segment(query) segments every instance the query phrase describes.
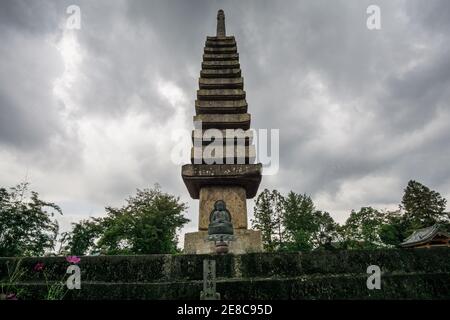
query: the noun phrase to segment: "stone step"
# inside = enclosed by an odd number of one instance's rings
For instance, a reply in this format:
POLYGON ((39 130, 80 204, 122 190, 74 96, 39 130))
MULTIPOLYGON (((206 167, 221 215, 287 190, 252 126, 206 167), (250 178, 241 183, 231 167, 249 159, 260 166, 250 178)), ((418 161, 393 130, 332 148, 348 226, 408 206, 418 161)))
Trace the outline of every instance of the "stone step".
POLYGON ((210 129, 208 130, 194 129, 191 136, 192 138, 192 143, 195 145, 205 145, 209 144, 213 141, 218 142, 221 140, 222 143, 226 145, 237 144, 237 143, 246 145, 250 145, 253 141, 253 130, 229 129, 210 129))
POLYGON ((233 39, 229 40, 207 40, 205 43, 205 47, 236 47, 236 41, 233 39))
POLYGON ((200 74, 201 78, 232 78, 241 77, 241 71, 238 67, 234 69, 207 69, 201 70, 200 74))
POLYGON ((233 89, 231 88, 239 89, 243 89, 243 78, 241 77, 239 78, 199 78, 199 85, 200 89, 233 89))
POLYGON ((219 113, 246 113, 248 108, 246 100, 242 99, 240 100, 196 100, 195 102, 196 114, 219 113))
POLYGON ((202 69, 231 69, 240 68, 240 65, 238 60, 232 60, 228 61, 206 61, 202 62, 202 69))
POLYGON ((255 146, 251 145, 243 145, 239 146, 233 145, 229 146, 225 145, 220 145, 215 146, 209 145, 204 145, 200 146, 193 146, 191 149, 191 164, 251 164, 255 162, 256 157, 256 153, 255 146))
POLYGON ((193 117, 194 122, 202 121, 202 129, 209 129, 213 128, 218 129, 239 129, 248 130, 250 127, 251 116, 247 113, 242 114, 200 114, 193 117))
POLYGON ((198 100, 240 100, 245 99, 246 94, 244 90, 240 89, 201 89, 197 91, 197 96, 198 100))
POLYGON ((239 54, 237 53, 224 53, 220 54, 203 54, 203 61, 221 61, 238 60, 239 58, 239 54))
POLYGON ((204 49, 204 53, 207 54, 213 54, 230 53, 237 53, 237 47, 205 47, 204 49))

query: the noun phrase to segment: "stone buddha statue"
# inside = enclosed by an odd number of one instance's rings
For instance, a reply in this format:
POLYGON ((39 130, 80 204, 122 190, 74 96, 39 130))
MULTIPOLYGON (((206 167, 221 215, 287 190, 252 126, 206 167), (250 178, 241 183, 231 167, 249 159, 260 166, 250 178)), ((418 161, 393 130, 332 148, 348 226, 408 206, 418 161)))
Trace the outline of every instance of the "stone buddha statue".
POLYGON ((233 226, 231 222, 231 215, 226 206, 225 202, 223 200, 219 200, 215 202, 214 207, 210 215, 210 223, 208 227, 208 235, 233 235, 233 226))

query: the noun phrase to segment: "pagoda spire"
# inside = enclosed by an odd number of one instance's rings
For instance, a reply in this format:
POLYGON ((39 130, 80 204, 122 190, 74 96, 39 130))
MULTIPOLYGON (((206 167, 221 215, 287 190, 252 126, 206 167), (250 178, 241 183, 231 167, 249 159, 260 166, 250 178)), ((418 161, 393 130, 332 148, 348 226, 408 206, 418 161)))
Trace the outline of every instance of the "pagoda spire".
POLYGON ((219 37, 224 37, 226 36, 225 21, 225 17, 224 12, 221 8, 219 11, 218 9, 217 20, 217 32, 216 36, 219 37))

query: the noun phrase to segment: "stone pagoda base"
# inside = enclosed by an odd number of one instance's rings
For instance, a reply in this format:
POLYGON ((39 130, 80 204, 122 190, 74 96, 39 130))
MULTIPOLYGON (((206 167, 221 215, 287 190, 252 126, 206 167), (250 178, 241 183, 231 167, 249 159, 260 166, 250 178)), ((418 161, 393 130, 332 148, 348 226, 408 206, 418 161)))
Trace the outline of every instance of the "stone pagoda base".
MULTIPOLYGON (((256 252, 262 252, 263 250, 261 233, 259 230, 239 229, 235 229, 234 234, 235 240, 229 243, 229 253, 234 254, 242 254, 256 252)), ((207 241, 208 231, 197 231, 199 232, 187 233, 185 234, 184 245, 184 254, 210 254, 215 253, 215 245, 213 241, 207 241)))

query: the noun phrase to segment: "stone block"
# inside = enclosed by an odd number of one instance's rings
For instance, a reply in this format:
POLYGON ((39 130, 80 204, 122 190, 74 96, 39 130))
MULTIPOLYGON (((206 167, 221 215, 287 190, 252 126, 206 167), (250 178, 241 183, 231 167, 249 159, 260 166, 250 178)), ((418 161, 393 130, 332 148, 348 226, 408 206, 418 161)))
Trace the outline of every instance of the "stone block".
POLYGON ((239 61, 237 60, 232 60, 230 61, 206 61, 202 62, 202 69, 228 69, 239 68, 240 66, 239 61))
POLYGON ((248 106, 246 100, 243 99, 239 100, 196 100, 195 102, 196 114, 204 114, 211 113, 215 114, 230 113, 247 113, 248 106))
MULTIPOLYGON (((263 251, 261 234, 260 230, 237 229, 235 231, 235 240, 230 242, 229 247, 229 253, 234 254, 241 254, 259 252, 263 251)), ((185 234, 184 249, 184 253, 189 254, 210 254, 215 252, 215 247, 214 242, 207 240, 207 231, 197 231, 199 232, 187 233, 185 234)))
POLYGON ((219 144, 221 145, 205 145, 195 146, 191 148, 191 163, 196 164, 245 164, 254 163, 256 157, 256 153, 255 146, 251 145, 237 145, 233 144, 227 145, 219 144))
POLYGON ((235 41, 235 36, 229 35, 231 36, 223 36, 219 37, 215 36, 207 36, 207 41, 235 41))
POLYGON ((238 68, 229 68, 225 69, 205 69, 201 70, 200 75, 203 78, 227 78, 240 77, 241 75, 241 70, 238 68))
POLYGON ((206 61, 219 61, 234 60, 238 60, 239 58, 239 54, 237 53, 218 53, 220 54, 213 53, 209 53, 207 54, 203 54, 203 60, 206 61))
POLYGON ((199 199, 200 188, 207 186, 241 186, 245 188, 247 199, 252 198, 256 195, 262 176, 262 164, 258 163, 259 164, 225 164, 221 165, 193 164, 187 164, 182 166, 182 178, 190 194, 193 199, 199 199))
POLYGON ((207 54, 213 54, 230 53, 236 53, 237 51, 237 47, 205 47, 204 49, 204 53, 207 54))
POLYGON ((230 144, 239 142, 248 145, 252 143, 253 139, 253 130, 225 129, 214 129, 206 130, 196 129, 192 131, 192 141, 194 145, 209 144, 216 138, 222 138, 223 144, 230 144))
POLYGON ((197 96, 199 100, 238 100, 245 99, 246 94, 244 90, 240 89, 201 89, 197 91, 197 96))
POLYGON ((237 129, 248 130, 250 127, 250 114, 247 113, 243 114, 201 114, 194 116, 194 121, 202 121, 202 129, 208 129, 212 128, 221 129, 237 129))
POLYGON ((243 89, 243 79, 244 78, 241 77, 237 78, 199 78, 199 85, 200 89, 243 89))
POLYGON ((222 39, 218 40, 208 40, 205 42, 205 46, 208 47, 236 47, 236 41, 233 39, 222 39))

